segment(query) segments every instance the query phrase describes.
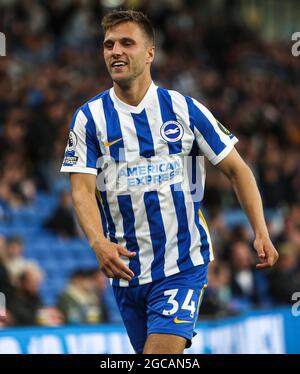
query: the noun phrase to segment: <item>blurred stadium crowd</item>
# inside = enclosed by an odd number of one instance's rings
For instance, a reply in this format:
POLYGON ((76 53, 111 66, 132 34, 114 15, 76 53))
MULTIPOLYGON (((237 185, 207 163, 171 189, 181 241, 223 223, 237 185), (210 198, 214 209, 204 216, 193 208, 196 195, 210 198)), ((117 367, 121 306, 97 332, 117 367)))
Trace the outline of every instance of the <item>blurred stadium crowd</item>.
MULTIPOLYGON (((100 20, 106 9, 96 0, 61 1, 1 0, 0 25, 7 38, 7 57, 0 57, 0 289, 6 296, 7 317, 1 319, 0 326, 47 324, 116 322, 120 320, 110 289, 82 235, 74 218, 67 177, 59 173, 71 118, 76 108, 88 99, 111 86, 102 58, 100 20)), ((238 314, 252 308, 267 307, 290 303, 292 293, 300 290, 300 100, 300 77, 299 60, 291 55, 289 43, 264 41, 254 30, 240 22, 230 13, 212 18, 202 13, 198 1, 143 1, 141 7, 150 17, 157 29, 157 51, 152 73, 156 83, 194 97, 206 105, 222 123, 240 139, 237 148, 255 173, 263 199, 271 236, 281 256, 276 267, 270 271, 256 271, 255 266, 256 258, 252 245, 253 237, 227 180, 209 165, 204 203, 217 260, 210 267, 209 285, 200 316, 219 317, 238 314)))

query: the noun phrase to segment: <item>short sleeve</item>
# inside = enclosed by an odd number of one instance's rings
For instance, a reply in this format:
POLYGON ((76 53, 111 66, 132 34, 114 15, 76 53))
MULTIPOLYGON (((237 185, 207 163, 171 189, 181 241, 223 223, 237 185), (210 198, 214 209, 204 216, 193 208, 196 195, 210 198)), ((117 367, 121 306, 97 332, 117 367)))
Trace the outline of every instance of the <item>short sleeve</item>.
POLYGON ((101 154, 99 143, 96 130, 95 124, 88 106, 84 106, 78 109, 73 117, 70 129, 68 141, 66 148, 62 166, 60 172, 77 172, 97 175, 97 161, 101 154))
POLYGON ((227 128, 220 123, 204 105, 193 99, 189 98, 188 103, 191 121, 191 127, 194 133, 198 145, 201 151, 213 165, 216 165, 226 157, 234 147, 238 140, 227 128))

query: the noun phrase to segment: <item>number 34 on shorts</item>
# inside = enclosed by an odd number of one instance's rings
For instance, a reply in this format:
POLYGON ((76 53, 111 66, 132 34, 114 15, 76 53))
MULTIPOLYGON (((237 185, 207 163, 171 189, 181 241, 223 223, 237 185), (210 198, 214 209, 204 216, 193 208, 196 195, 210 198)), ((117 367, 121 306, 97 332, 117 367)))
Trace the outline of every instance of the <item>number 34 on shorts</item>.
POLYGON ((163 291, 164 298, 163 298, 163 305, 160 305, 160 310, 156 311, 167 317, 172 317, 174 324, 194 323, 197 319, 198 314, 203 295, 203 291, 206 285, 201 289, 197 289, 179 288, 170 289, 163 291))

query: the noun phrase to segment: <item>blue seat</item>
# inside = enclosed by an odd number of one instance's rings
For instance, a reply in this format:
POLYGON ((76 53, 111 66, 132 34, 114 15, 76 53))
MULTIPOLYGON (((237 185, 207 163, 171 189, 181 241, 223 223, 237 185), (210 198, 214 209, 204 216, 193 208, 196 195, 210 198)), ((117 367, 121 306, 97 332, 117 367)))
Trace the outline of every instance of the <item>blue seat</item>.
POLYGON ((95 257, 93 258, 89 257, 85 257, 87 258, 82 259, 80 263, 80 267, 87 269, 90 268, 97 268, 99 266, 97 261, 95 257))
POLYGON ((45 292, 41 292, 40 294, 44 305, 47 306, 55 306, 57 302, 57 294, 54 292, 48 290, 45 292))
POLYGON ((15 231, 13 227, 12 226, 8 226, 1 224, 0 229, 0 234, 5 235, 3 236, 8 237, 16 233, 15 232, 15 231))

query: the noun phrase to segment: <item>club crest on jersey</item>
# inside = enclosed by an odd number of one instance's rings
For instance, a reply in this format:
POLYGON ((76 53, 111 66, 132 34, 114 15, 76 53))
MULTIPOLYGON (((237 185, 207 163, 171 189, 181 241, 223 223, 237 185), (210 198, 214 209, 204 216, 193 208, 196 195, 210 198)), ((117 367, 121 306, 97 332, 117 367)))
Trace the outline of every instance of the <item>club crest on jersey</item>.
POLYGON ((67 150, 69 152, 71 152, 75 150, 77 143, 77 137, 74 131, 71 130, 69 133, 68 143, 67 150))
POLYGON ((184 131, 182 125, 176 121, 173 120, 165 122, 161 127, 160 132, 162 138, 167 142, 176 142, 182 139, 184 131))

